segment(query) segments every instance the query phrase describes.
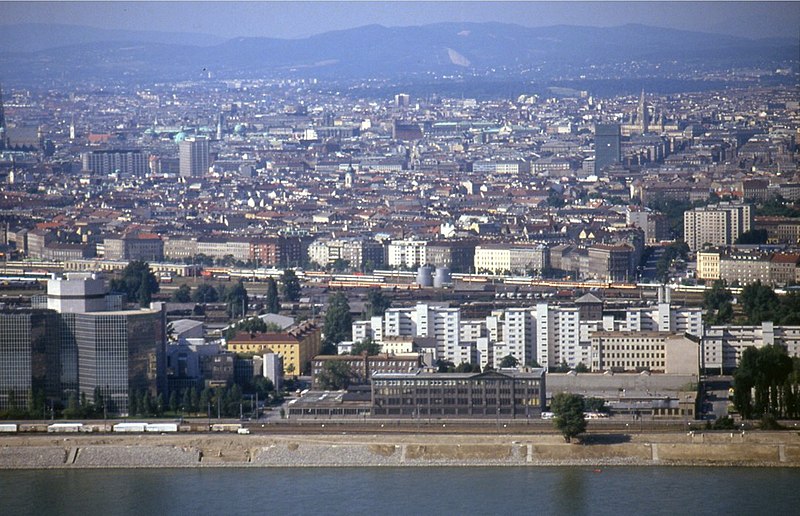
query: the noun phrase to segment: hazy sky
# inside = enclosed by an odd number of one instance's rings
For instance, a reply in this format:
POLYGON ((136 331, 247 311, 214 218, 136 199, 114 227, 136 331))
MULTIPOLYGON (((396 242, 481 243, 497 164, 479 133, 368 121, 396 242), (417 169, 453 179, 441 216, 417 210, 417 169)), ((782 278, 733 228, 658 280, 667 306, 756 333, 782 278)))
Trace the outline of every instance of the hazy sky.
POLYGON ((105 28, 207 33, 224 37, 249 36, 292 38, 375 23, 390 26, 422 25, 428 23, 451 21, 471 22, 492 21, 515 23, 527 26, 542 26, 559 24, 609 26, 636 23, 658 26, 755 37, 785 36, 797 38, 800 25, 800 2, 682 2, 678 1, 662 2, 557 1, 545 2, 444 1, 322 2, 301 1, 287 2, 203 2, 189 1, 167 2, 144 1, 138 2, 12 2, 0 0, 0 24, 32 22, 95 26, 105 28))

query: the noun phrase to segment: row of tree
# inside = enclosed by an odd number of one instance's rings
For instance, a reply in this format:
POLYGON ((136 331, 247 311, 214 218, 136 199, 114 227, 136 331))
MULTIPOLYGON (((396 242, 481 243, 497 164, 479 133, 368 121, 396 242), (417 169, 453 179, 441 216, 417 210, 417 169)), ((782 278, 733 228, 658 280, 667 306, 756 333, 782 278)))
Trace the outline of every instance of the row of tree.
POLYGON ((795 419, 800 417, 800 358, 790 358, 785 348, 778 345, 769 345, 762 348, 748 347, 744 351, 734 377, 734 406, 744 419, 762 418, 766 416, 795 419))
MULTIPOLYGON (((772 288, 758 281, 743 288, 739 300, 743 316, 739 323, 757 325, 767 321, 782 325, 800 325, 800 293, 794 292, 779 297, 772 288)), ((706 324, 727 324, 734 321, 733 296, 724 281, 718 280, 713 283, 712 288, 704 293, 704 300, 703 307, 706 311, 705 320, 706 324)))

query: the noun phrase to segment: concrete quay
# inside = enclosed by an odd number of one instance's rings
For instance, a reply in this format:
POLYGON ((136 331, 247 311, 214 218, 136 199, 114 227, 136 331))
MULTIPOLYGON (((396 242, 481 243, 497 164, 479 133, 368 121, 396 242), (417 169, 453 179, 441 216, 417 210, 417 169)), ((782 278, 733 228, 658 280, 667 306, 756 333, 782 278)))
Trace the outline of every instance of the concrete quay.
POLYGON ((47 435, 0 436, 0 469, 31 469, 237 467, 478 466, 607 466, 618 465, 657 466, 662 465, 800 467, 800 434, 793 432, 691 432, 635 435, 623 434, 591 434, 581 442, 566 443, 557 435, 471 435, 397 434, 355 435, 341 434, 268 436, 264 435, 201 434, 189 435, 77 435, 67 437, 47 435))

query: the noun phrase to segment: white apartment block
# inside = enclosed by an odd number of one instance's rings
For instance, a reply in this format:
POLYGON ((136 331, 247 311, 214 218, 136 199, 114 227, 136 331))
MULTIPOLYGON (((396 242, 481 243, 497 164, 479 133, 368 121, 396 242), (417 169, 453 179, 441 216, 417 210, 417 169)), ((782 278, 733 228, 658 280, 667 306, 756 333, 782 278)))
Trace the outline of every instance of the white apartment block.
POLYGON ((524 274, 531 270, 540 271, 549 267, 549 250, 545 245, 531 246, 525 246, 505 244, 478 245, 475 250, 474 263, 475 270, 479 272, 484 271, 495 274, 509 273, 514 274, 524 274))
MULTIPOLYGON (((572 305, 559 305, 542 302, 533 307, 494 310, 483 320, 462 320, 460 309, 439 307, 420 303, 413 307, 387 309, 383 318, 377 317, 353 324, 353 339, 357 341, 369 335, 378 343, 405 338, 421 337, 434 340, 437 358, 451 361, 457 365, 463 362, 478 363, 483 369, 488 365, 496 368, 505 356, 513 355, 521 365, 535 361, 543 367, 556 367, 564 363, 573 368, 582 363, 588 367, 592 362, 592 337, 598 331, 613 332, 642 333, 658 332, 680 334, 686 333, 700 338, 702 334, 702 310, 698 308, 686 308, 674 307, 663 301, 651 307, 629 307, 621 313, 605 313, 593 320, 582 320, 580 307, 572 305)), ((407 352, 405 340, 402 349, 407 352)))
POLYGON ((701 368, 709 372, 722 371, 727 373, 736 368, 743 352, 748 347, 761 348, 768 345, 781 345, 785 347, 789 356, 794 357, 800 356, 800 326, 776 326, 771 322, 765 322, 760 325, 736 326, 730 325, 710 326, 706 328, 702 343, 701 362, 701 368))
POLYGON ((692 251, 701 250, 706 243, 716 246, 725 246, 732 245, 741 234, 751 229, 753 224, 753 215, 750 204, 719 203, 686 211, 684 215, 684 239, 692 251))
POLYGON ((389 267, 398 267, 413 268, 427 264, 426 247, 428 242, 419 240, 394 240, 388 245, 387 256, 389 267))

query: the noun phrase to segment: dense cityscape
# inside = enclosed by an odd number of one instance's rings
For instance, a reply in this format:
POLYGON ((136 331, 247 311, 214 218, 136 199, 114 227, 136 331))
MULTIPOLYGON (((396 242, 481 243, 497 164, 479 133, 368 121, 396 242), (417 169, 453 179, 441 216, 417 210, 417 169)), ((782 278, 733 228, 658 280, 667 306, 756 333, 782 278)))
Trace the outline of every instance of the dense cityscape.
MULTIPOLYGON (((571 409, 583 420, 670 422, 731 428, 742 423, 800 419, 800 167, 800 113, 794 60, 767 68, 707 69, 711 86, 698 91, 654 92, 641 88, 610 94, 566 86, 503 95, 447 96, 383 79, 379 86, 311 78, 220 78, 210 72, 197 79, 132 85, 86 83, 60 88, 5 86, 0 93, 0 250, 3 256, 0 325, 0 417, 16 421, 58 421, 162 417, 181 422, 154 430, 177 431, 186 422, 224 420, 245 431, 250 422, 361 418, 363 422, 405 419, 524 421, 564 420, 571 409)), ((592 80, 618 79, 614 67, 594 68, 592 80)), ((586 429, 559 426, 568 440, 586 429)), ((628 66, 645 73, 653 62, 628 66)))

